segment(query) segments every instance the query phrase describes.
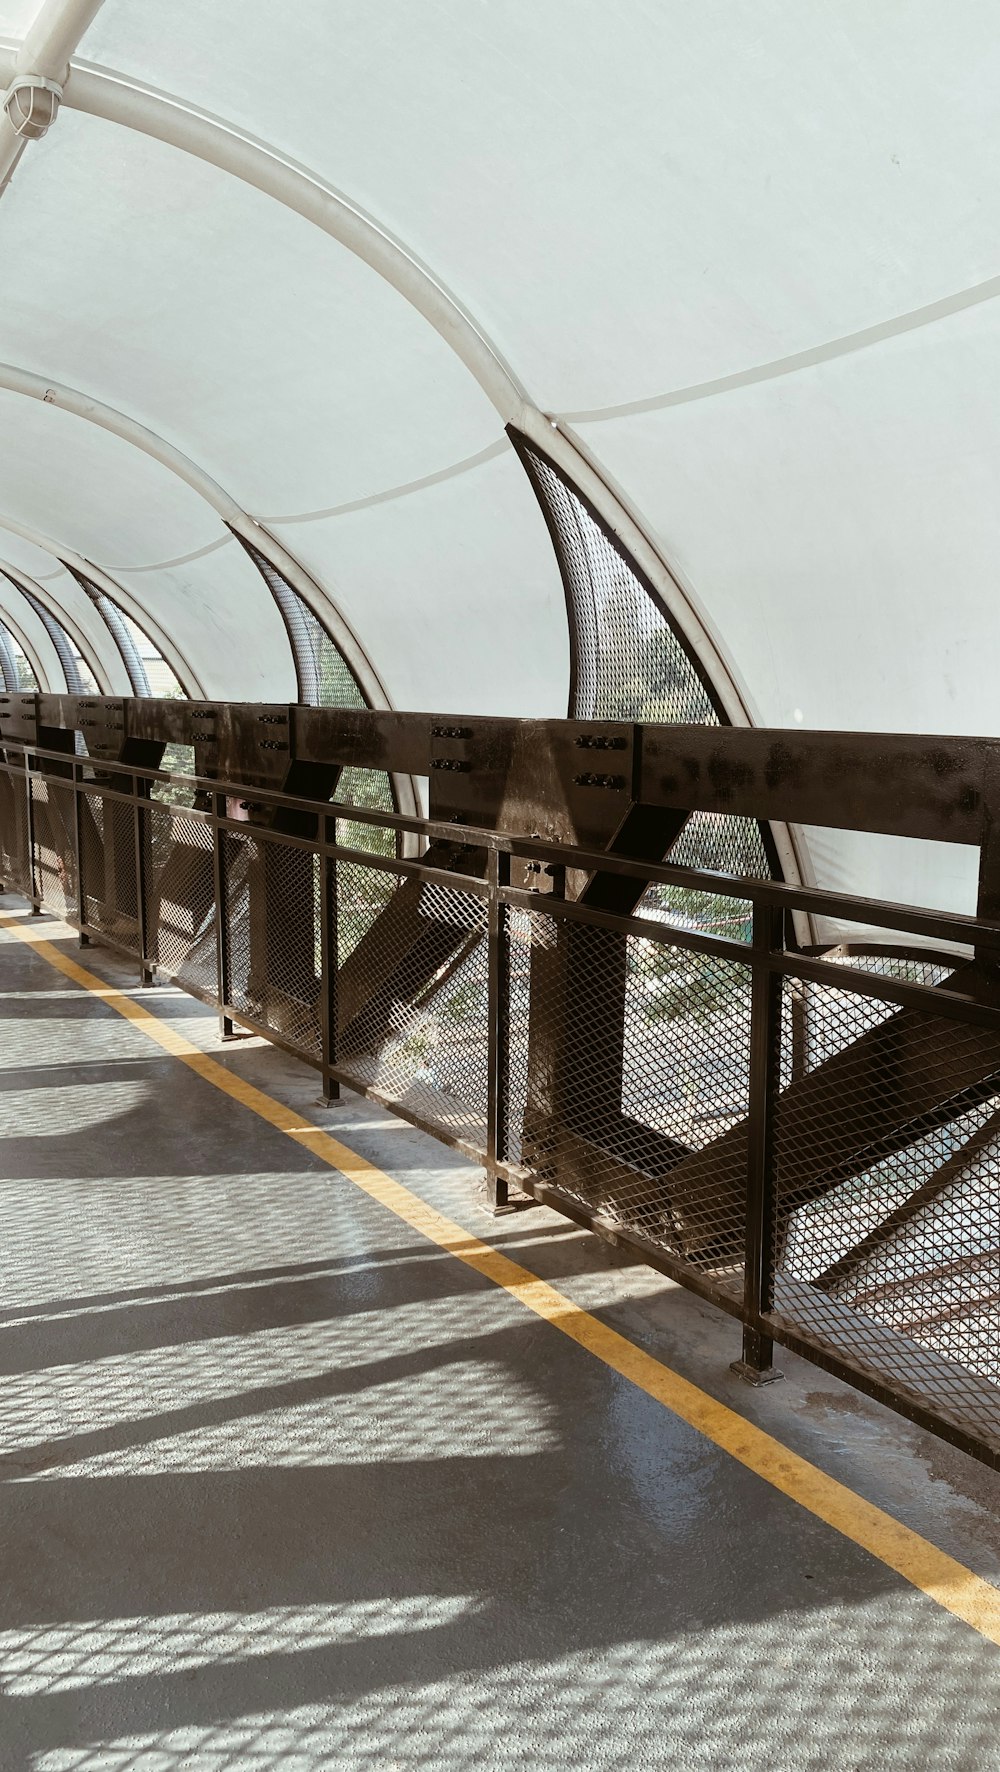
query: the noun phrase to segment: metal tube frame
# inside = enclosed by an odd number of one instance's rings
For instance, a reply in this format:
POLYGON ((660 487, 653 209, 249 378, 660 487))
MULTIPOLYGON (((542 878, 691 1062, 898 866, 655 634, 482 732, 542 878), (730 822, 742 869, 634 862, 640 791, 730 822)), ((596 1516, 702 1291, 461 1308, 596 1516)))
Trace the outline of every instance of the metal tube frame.
MULTIPOLYGON (((509 920, 515 908, 717 957, 746 966, 752 978, 745 1261, 742 1291, 723 1285, 639 1232, 614 1221, 613 1234, 643 1259, 741 1322, 744 1355, 734 1368, 753 1383, 773 1378, 772 1346, 784 1346, 998 1469, 1000 1445, 961 1419, 775 1315, 774 1123, 780 1071, 781 995, 784 978, 818 983, 1000 1033, 1000 1003, 944 987, 907 982, 802 953, 787 940, 791 910, 821 902, 824 912, 957 946, 956 965, 974 951, 1000 960, 1000 923, 758 881, 644 862, 463 826, 460 841, 470 850, 486 851, 486 877, 452 872, 398 856, 390 858, 338 843, 337 819, 455 841, 455 826, 339 803, 306 801, 269 790, 74 757, 72 762, 73 830, 77 887, 76 915, 68 919, 84 941, 94 937, 135 961, 135 953, 88 923, 81 836, 82 796, 93 791, 132 806, 140 928, 140 964, 144 981, 157 963, 150 934, 144 836, 152 781, 170 779, 207 790, 211 810, 185 809, 176 815, 211 826, 217 990, 212 994, 181 979, 184 988, 219 1011, 223 1036, 235 1036, 237 1027, 262 1036, 321 1071, 323 1103, 334 1104, 343 1085, 387 1103, 393 1112, 480 1161, 485 1169, 487 1202, 493 1211, 511 1209, 511 1189, 595 1230, 610 1228, 602 1215, 510 1159, 508 1132, 510 977, 509 920), (339 870, 341 860, 403 882, 416 879, 485 901, 488 918, 487 1126, 482 1149, 358 1079, 343 1061, 337 1043, 339 870), (254 844, 298 847, 319 858, 319 1057, 232 1005, 225 835, 248 827, 228 816, 227 795, 316 814, 316 839, 288 836, 254 825, 254 844), (598 863, 604 871, 695 887, 753 902, 753 940, 747 944, 640 917, 620 915, 511 886, 511 860, 528 856, 580 869, 598 863)), ((66 754, 6 741, 0 767, 27 795, 31 909, 41 911, 31 781, 65 782, 66 754), (61 764, 62 774, 47 773, 48 760, 61 764)))

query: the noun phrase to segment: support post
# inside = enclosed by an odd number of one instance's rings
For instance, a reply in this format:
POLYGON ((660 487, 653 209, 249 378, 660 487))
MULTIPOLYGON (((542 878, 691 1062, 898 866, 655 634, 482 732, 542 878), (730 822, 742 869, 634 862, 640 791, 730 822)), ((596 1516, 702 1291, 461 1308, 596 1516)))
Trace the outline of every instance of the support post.
POLYGON ((83 848, 81 838, 81 765, 74 759, 73 766, 73 837, 76 869, 78 940, 81 948, 90 945, 90 938, 83 928, 86 921, 86 904, 83 865, 83 848))
POLYGON ((226 799, 224 795, 214 795, 213 800, 214 815, 213 826, 213 857, 215 900, 215 923, 217 970, 217 996, 220 1013, 219 1020, 220 1035, 223 1040, 235 1038, 235 1031, 231 1017, 227 1013, 230 993, 227 884, 224 848, 225 833, 219 821, 226 816, 226 799))
POLYGON ((743 1357, 730 1368, 751 1385, 764 1385, 783 1376, 773 1365, 773 1342, 758 1320, 773 1308, 775 1198, 775 1107, 780 1086, 781 976, 767 965, 769 955, 783 946, 783 912, 778 908, 754 902, 748 1147, 745 1246, 743 1357))
POLYGON ((148 935, 147 873, 146 862, 146 840, 148 829, 148 820, 141 803, 142 799, 148 796, 148 783, 138 776, 132 776, 134 835, 136 867, 137 919, 140 962, 139 970, 141 986, 153 986, 155 962, 150 957, 148 935))
POLYGON ((340 1099, 340 1083, 333 1073, 337 1062, 338 1024, 337 990, 338 954, 339 950, 338 929, 337 863, 334 855, 330 853, 331 842, 335 843, 336 819, 324 817, 321 821, 321 841, 319 855, 320 976, 320 1008, 322 1071, 321 1106, 334 1106, 340 1099))
MULTIPOLYGON (((994 923, 1000 922, 1000 765, 992 757, 984 773, 984 802, 980 849, 976 916, 981 920, 994 923)), ((995 979, 1000 955, 997 950, 977 948, 975 952, 976 963, 990 977, 995 979)))
POLYGON ((486 1195, 488 1208, 495 1214, 510 1209, 508 1180, 499 1167, 507 1157, 507 1113, 509 1014, 509 948, 508 931, 509 909, 500 892, 510 881, 510 856, 493 848, 488 857, 488 1076, 486 1195))
POLYGON ((27 851, 29 896, 32 916, 41 916, 42 905, 36 889, 35 850, 35 827, 34 804, 31 786, 30 758, 26 750, 24 757, 26 802, 27 806, 27 851))

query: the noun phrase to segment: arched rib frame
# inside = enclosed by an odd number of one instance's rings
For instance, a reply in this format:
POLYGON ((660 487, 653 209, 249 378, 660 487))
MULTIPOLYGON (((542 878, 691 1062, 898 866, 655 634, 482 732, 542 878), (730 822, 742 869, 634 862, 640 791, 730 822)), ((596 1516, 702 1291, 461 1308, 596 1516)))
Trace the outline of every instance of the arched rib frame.
POLYGON ((187 695, 206 700, 204 689, 195 669, 173 641, 138 602, 104 570, 61 543, 0 513, 0 529, 19 536, 50 555, 55 564, 74 569, 87 577, 145 631, 171 668, 187 695))
POLYGON ((112 433, 160 463, 202 497, 229 527, 247 538, 295 588, 334 638, 373 707, 389 707, 391 701, 371 660, 332 599, 318 586, 298 560, 260 523, 247 513, 207 472, 175 446, 132 417, 79 391, 12 364, 0 364, 0 388, 56 407, 112 433))
MULTIPOLYGON (((504 421, 543 448, 587 498, 657 590, 712 683, 732 725, 753 724, 750 696, 705 614, 658 549, 638 513, 610 481, 594 452, 537 407, 478 322, 415 253, 332 185, 273 146, 194 105, 112 70, 74 59, 65 88, 64 102, 74 109, 150 136, 219 168, 294 210, 367 262, 429 321, 473 374, 504 421)), ((810 874, 801 833, 774 826, 774 836, 787 878, 808 880, 810 874)), ((0 47, 0 78, 10 77, 16 52, 7 46, 0 47)), ((268 532, 254 524, 257 537, 268 532)))
MULTIPOLYGON (((301 215, 366 262, 428 320, 475 377, 503 420, 546 448, 570 479, 575 480, 656 586, 708 670, 734 724, 751 724, 750 700, 707 622, 624 500, 612 491, 596 460, 587 456, 570 433, 540 411, 479 323, 420 258, 356 204, 315 173, 249 133, 197 107, 112 70, 74 60, 65 89, 65 103, 72 108, 148 135, 229 173, 301 215)), ((13 58, 9 50, 0 49, 0 77, 13 58)))
POLYGON ((103 695, 114 695, 120 692, 114 685, 105 660, 99 656, 90 639, 84 633, 52 592, 19 568, 0 557, 0 572, 17 588, 30 592, 49 613, 62 626, 70 640, 74 642, 93 675, 99 691, 103 695))
MULTIPOLYGON (((52 670, 43 667, 42 656, 25 632, 16 615, 11 613, 10 599, 4 595, 2 583, 0 583, 0 619, 17 641, 33 668, 42 693, 64 693, 63 686, 53 687, 52 670)), ((58 659, 52 647, 52 654, 58 666, 58 659)), ((46 636, 47 645, 51 644, 46 636)))

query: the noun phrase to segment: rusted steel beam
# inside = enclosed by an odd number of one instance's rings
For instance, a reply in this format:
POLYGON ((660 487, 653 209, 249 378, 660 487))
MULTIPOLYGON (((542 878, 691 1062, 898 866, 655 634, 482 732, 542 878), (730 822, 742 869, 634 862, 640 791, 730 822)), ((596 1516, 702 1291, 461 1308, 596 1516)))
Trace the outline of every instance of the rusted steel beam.
POLYGON ((813 824, 978 845, 992 792, 1000 741, 982 738, 730 728, 649 726, 642 728, 637 797, 645 803, 756 817, 763 821, 813 824))

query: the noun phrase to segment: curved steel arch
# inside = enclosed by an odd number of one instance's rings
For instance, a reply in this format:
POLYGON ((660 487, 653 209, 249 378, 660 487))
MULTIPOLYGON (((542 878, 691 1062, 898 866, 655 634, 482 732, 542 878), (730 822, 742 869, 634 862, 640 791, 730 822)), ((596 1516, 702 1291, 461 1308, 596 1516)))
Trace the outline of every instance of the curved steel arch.
POLYGON ((36 530, 0 513, 0 529, 17 535, 52 556, 53 560, 71 572, 78 572, 90 579, 138 625, 143 628, 169 665, 188 694, 198 698, 205 698, 205 692, 197 673, 186 657, 141 604, 104 570, 69 548, 36 530))
POLYGON ((74 642, 93 675, 100 694, 113 695, 115 690, 103 661, 97 653, 91 642, 54 594, 21 569, 0 557, 0 573, 19 590, 37 601, 64 630, 68 637, 74 642))
MULTIPOLYGON (((295 211, 364 260, 426 318, 473 374, 504 421, 544 449, 579 488, 655 586, 716 687, 732 724, 753 724, 749 694, 704 613, 644 527, 642 516, 606 475, 595 455, 534 403, 485 330, 419 256, 331 184, 272 145, 194 105, 112 70, 81 61, 72 61, 63 102, 77 110, 148 135, 217 167, 295 211)), ((0 78, 13 69, 14 53, 0 48, 0 78)))
MULTIPOLYGON (((711 681, 728 720, 735 725, 753 725, 750 697, 693 593, 664 558, 635 506, 605 472, 594 451, 534 404, 483 328, 418 256, 332 185, 270 144, 192 104, 115 71, 81 61, 71 61, 63 101, 73 108, 149 135, 235 176, 303 216, 367 262, 429 321, 471 371, 504 420, 545 451, 584 496, 663 599, 687 645, 711 681)), ((808 867, 801 836, 776 831, 787 878, 808 877, 808 867)), ((0 77, 14 69, 14 52, 0 47, 0 77)))
POLYGON ((61 693, 61 689, 53 689, 48 671, 43 668, 40 656, 32 642, 28 639, 22 626, 10 612, 9 604, 4 600, 0 586, 0 620, 19 643, 24 654, 33 668, 41 693, 61 693))
MULTIPOLYGON (((205 500, 234 534, 262 554, 280 575, 287 579, 332 635, 372 707, 390 707, 391 701, 375 667, 333 599, 319 587, 299 561, 265 527, 242 508, 211 475, 175 446, 125 413, 77 390, 12 364, 0 363, 0 387, 69 413, 94 424, 134 446, 172 472, 205 500)), ((228 533, 218 538, 223 546, 230 539, 228 533)))

